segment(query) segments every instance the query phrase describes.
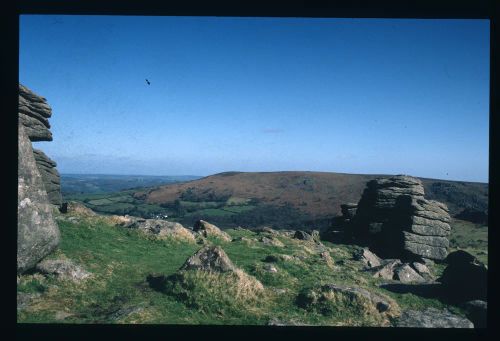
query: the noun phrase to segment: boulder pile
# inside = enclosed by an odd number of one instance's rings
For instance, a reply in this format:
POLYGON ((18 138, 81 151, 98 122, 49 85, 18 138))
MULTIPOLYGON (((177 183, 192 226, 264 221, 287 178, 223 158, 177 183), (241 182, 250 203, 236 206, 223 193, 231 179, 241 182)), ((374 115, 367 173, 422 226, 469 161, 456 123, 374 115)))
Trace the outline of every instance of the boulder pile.
POLYGON ((448 209, 445 204, 424 198, 424 187, 419 179, 404 175, 399 175, 388 178, 381 178, 369 181, 355 210, 353 206, 343 208, 345 216, 355 213, 349 220, 347 228, 349 234, 353 240, 369 247, 384 258, 397 258, 415 260, 424 258, 436 260, 446 259, 449 242, 447 238, 451 231, 448 209))

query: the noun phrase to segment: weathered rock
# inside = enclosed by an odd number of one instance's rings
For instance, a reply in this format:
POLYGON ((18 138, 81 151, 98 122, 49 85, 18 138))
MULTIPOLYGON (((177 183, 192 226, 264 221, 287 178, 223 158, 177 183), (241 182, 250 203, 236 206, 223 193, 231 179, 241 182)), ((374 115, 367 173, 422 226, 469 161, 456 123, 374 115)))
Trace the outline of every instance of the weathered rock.
POLYGON ((274 246, 279 247, 284 247, 284 244, 278 239, 271 236, 269 237, 262 237, 258 240, 261 242, 266 245, 274 246))
POLYGON ((396 320, 395 325, 397 327, 428 328, 473 328, 474 326, 472 322, 465 318, 453 314, 445 309, 441 311, 434 308, 429 308, 423 311, 406 311, 402 313, 400 317, 396 320))
POLYGON ((320 312, 327 315, 332 307, 336 309, 344 309, 339 306, 339 300, 347 300, 351 306, 352 302, 356 302, 364 314, 382 314, 382 316, 388 316, 393 317, 399 315, 399 307, 395 301, 384 295, 378 294, 357 286, 349 286, 333 284, 328 284, 299 293, 297 299, 297 304, 306 309, 314 309, 318 306, 320 312), (327 305, 331 300, 332 306, 327 305))
POLYGON ((425 282, 425 279, 421 276, 411 267, 407 264, 404 264, 404 265, 397 267, 394 272, 394 279, 399 281, 403 283, 412 283, 416 282, 418 283, 425 282))
POLYGON ((235 265, 231 261, 222 248, 215 246, 206 246, 201 249, 187 260, 184 264, 179 270, 190 270, 192 269, 219 272, 235 271, 236 269, 235 265))
POLYGON ((279 232, 269 227, 262 227, 260 228, 254 229, 255 232, 262 233, 267 233, 275 235, 279 234, 279 232))
POLYGON ((52 116, 52 111, 45 98, 39 96, 34 93, 23 85, 19 84, 19 124, 24 127, 26 134, 31 141, 52 141, 52 135, 50 131, 50 125, 47 119, 52 116))
POLYGON ((389 280, 392 280, 394 277, 394 273, 396 268, 402 265, 401 261, 399 260, 389 260, 377 267, 375 267, 371 269, 373 273, 373 277, 377 278, 381 278, 389 280))
POLYGON ((425 200, 423 185, 419 179, 407 176, 396 176, 392 177, 376 179, 368 182, 357 209, 356 214, 351 220, 348 226, 348 233, 355 240, 370 247, 375 252, 385 258, 414 259, 420 257, 442 260, 446 257, 449 244, 447 237, 450 233, 451 229, 448 223, 450 219, 446 205, 432 200, 425 200))
POLYGON ((341 210, 342 214, 345 219, 351 219, 355 216, 357 209, 358 204, 356 203, 346 203, 341 205, 341 210))
POLYGON ((417 262, 413 262, 411 265, 414 270, 427 281, 432 281, 435 279, 429 268, 428 269, 427 265, 417 262))
POLYGON ((92 275, 81 267, 75 264, 71 260, 59 259, 46 259, 36 265, 36 270, 44 274, 54 275, 59 278, 65 280, 71 280, 77 282, 88 278, 92 275))
POLYGON ((69 201, 67 204, 67 213, 84 216, 88 217, 89 216, 96 216, 97 214, 91 209, 87 207, 83 204, 79 202, 73 201, 69 201))
POLYGON ((265 264, 263 268, 265 271, 269 272, 274 273, 278 272, 277 268, 274 265, 270 264, 265 264))
POLYGON ((146 309, 144 308, 146 307, 138 305, 140 306, 133 306, 123 307, 111 313, 106 317, 109 319, 115 321, 124 319, 133 315, 136 314, 140 313, 146 309))
POLYGON ((474 300, 487 300, 487 289, 488 271, 485 265, 480 262, 473 256, 462 250, 451 253, 445 260, 448 264, 438 281, 442 283, 443 291, 447 298, 453 302, 464 302, 474 300))
POLYGON ((409 242, 409 241, 404 244, 405 249, 412 254, 432 259, 440 260, 444 259, 447 255, 447 249, 443 247, 439 247, 431 246, 424 244, 409 242))
POLYGON ((360 260, 369 268, 377 267, 381 265, 381 259, 367 248, 363 248, 359 253, 355 254, 355 258, 356 260, 360 260))
POLYGON ((300 260, 298 257, 284 254, 280 254, 276 255, 269 255, 264 258, 264 261, 267 262, 289 261, 300 260))
POLYGON ((52 213, 52 207, 47 196, 42 179, 34 158, 31 143, 26 134, 22 125, 19 125, 18 166, 18 220, 17 263, 17 272, 21 273, 34 267, 38 261, 54 250, 58 246, 60 238, 59 228, 54 220, 52 213))
POLYGON ((17 311, 25 310, 28 307, 32 304, 34 300, 40 297, 42 295, 39 293, 33 293, 17 292, 17 311))
POLYGON ((324 260, 328 267, 333 268, 334 268, 334 262, 329 252, 328 251, 324 251, 320 253, 320 258, 324 260))
POLYGON ((231 241, 231 237, 225 232, 219 229, 218 227, 203 220, 199 220, 194 224, 193 229, 193 231, 197 232, 204 236, 205 237, 210 237, 208 236, 219 238, 225 241, 229 242, 231 241))
POLYGON ((310 325, 303 322, 295 320, 284 320, 273 317, 273 318, 270 319, 267 324, 269 326, 279 326, 277 327, 286 326, 308 326, 310 325))
POLYGON ((474 301, 469 301, 464 304, 464 308, 465 308, 467 312, 466 314, 469 319, 473 322, 475 328, 487 328, 487 302, 482 300, 472 300, 474 301))
POLYGON ((294 237, 295 239, 304 240, 311 240, 314 238, 310 235, 312 234, 306 233, 308 232, 298 230, 298 231, 295 232, 294 237))
POLYGON ((160 219, 148 219, 130 216, 115 216, 115 220, 120 226, 128 228, 136 228, 159 237, 179 239, 191 242, 195 242, 195 237, 192 232, 181 225, 180 223, 167 221, 160 219))
POLYGON ((49 200, 53 205, 60 206, 62 203, 61 187, 60 182, 60 177, 59 173, 56 168, 57 164, 46 155, 46 154, 39 150, 33 149, 35 159, 39 170, 43 180, 45 189, 47 193, 49 200))

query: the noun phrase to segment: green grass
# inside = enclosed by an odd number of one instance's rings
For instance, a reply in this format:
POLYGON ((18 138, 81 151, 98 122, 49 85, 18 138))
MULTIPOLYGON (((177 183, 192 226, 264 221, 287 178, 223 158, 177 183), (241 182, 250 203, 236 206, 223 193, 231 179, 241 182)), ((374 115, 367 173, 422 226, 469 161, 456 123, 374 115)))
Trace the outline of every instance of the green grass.
POLYGON ((454 218, 451 224, 452 228, 451 234, 449 238, 450 242, 450 252, 460 249, 464 250, 474 255, 483 263, 488 264, 488 226, 473 223, 466 221, 455 219, 454 218))
MULTIPOLYGON (((189 272, 179 273, 178 269, 188 257, 195 253, 202 245, 177 241, 148 238, 138 231, 123 228, 112 225, 102 218, 80 218, 79 223, 58 219, 61 235, 61 243, 58 250, 48 258, 69 258, 93 274, 91 279, 78 284, 36 274, 20 275, 19 292, 41 294, 29 308, 18 312, 18 322, 98 323, 223 324, 266 324, 271 318, 290 323, 318 325, 376 325, 381 321, 368 314, 356 314, 359 307, 343 302, 344 310, 326 306, 334 313, 326 314, 320 309, 307 309, 297 304, 297 297, 301 293, 326 283, 357 285, 388 296, 397 301, 401 309, 421 309, 427 307, 445 307, 436 299, 427 299, 411 294, 397 294, 378 287, 382 280, 373 278, 370 274, 362 271, 363 264, 352 259, 352 254, 359 247, 347 245, 335 245, 324 241, 336 265, 331 269, 314 249, 314 244, 281 236, 275 237, 283 243, 284 247, 270 246, 258 241, 259 234, 248 230, 226 230, 232 238, 245 237, 250 241, 225 242, 210 238, 207 242, 220 245, 237 267, 263 284, 265 290, 248 298, 235 299, 238 283, 231 275, 217 278, 189 272), (152 273, 159 273, 168 276, 176 275, 179 280, 171 282, 165 291, 156 291, 147 286, 146 277, 152 273), (139 308, 135 313, 116 318, 124 308, 139 308), (275 273, 266 271, 265 264, 271 264, 279 270, 275 273), (271 263, 263 261, 272 254, 277 260, 271 263), (64 320, 57 320, 62 312, 69 314, 64 320)), ((461 235, 458 227, 454 235, 461 235)))

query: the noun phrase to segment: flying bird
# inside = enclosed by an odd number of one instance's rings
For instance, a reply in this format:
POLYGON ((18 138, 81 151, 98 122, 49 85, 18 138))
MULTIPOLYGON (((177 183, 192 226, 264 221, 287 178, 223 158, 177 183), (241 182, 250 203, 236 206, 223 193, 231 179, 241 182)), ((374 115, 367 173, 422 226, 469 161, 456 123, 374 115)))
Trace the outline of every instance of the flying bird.
POLYGON ((150 85, 150 81, 149 83, 148 79, 145 79, 148 85, 150 85))

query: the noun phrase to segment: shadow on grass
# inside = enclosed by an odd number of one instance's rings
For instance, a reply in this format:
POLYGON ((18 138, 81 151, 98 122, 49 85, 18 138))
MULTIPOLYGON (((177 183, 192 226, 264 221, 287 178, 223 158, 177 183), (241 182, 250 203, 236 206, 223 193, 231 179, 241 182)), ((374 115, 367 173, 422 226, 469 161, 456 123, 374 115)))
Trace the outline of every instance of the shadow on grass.
POLYGON ((379 287, 395 293, 399 293, 402 294, 406 293, 410 293, 426 298, 436 298, 440 300, 443 300, 445 292, 443 290, 441 283, 436 283, 414 284, 404 284, 396 283, 394 284, 381 284, 379 287))

